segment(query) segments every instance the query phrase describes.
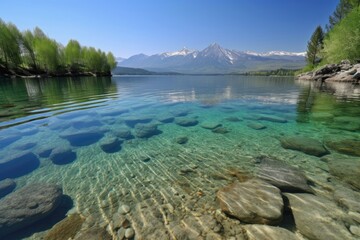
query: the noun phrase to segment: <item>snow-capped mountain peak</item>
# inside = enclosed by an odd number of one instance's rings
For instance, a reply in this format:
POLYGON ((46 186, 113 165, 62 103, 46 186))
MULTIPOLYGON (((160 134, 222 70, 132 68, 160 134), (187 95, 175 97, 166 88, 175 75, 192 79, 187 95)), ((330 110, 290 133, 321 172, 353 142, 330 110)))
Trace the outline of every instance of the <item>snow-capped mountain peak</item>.
POLYGON ((178 56, 184 56, 194 53, 195 51, 187 49, 186 47, 183 47, 181 50, 173 52, 166 52, 161 54, 161 56, 167 57, 178 56))
POLYGON ((265 57, 276 56, 295 56, 304 57, 306 56, 306 52, 296 52, 278 51, 260 52, 260 53, 252 51, 244 51, 243 53, 250 55, 257 56, 265 57))

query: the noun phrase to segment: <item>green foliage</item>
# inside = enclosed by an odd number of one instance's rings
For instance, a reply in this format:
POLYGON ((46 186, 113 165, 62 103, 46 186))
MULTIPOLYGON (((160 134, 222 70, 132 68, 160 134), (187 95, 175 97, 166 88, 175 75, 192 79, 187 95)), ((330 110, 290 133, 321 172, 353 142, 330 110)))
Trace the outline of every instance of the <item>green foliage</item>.
POLYGON ((68 72, 80 73, 84 71, 102 75, 109 74, 112 68, 116 67, 116 62, 112 53, 106 53, 91 47, 82 47, 78 41, 74 40, 70 40, 65 48, 54 40, 49 38, 41 29, 37 27, 32 31, 27 30, 21 33, 16 26, 10 23, 5 23, 0 18, 0 70, 13 71, 23 73, 27 71, 38 73, 45 72, 49 74, 64 74, 68 72))
POLYGON ((360 58, 360 9, 354 8, 349 14, 330 31, 324 41, 324 48, 323 53, 325 62, 338 62, 344 59, 348 59, 352 61, 359 60, 360 58))
POLYGON ((310 41, 308 42, 307 49, 307 56, 306 58, 308 65, 313 66, 315 66, 319 61, 320 63, 320 53, 322 49, 323 44, 324 34, 322 29, 321 26, 318 26, 312 35, 310 41))
POLYGON ((336 8, 334 12, 329 18, 329 24, 327 25, 326 26, 327 31, 329 31, 334 28, 335 25, 337 24, 350 12, 354 5, 356 0, 340 0, 340 1, 336 8))

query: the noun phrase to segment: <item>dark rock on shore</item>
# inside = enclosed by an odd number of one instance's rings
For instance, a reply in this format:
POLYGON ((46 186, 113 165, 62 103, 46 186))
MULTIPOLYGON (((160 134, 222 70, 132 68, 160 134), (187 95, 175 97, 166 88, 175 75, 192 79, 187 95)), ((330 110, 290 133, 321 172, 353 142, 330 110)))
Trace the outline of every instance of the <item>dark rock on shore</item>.
POLYGON ((38 221, 46 217, 50 214, 60 205, 62 197, 62 189, 56 185, 44 184, 31 184, 7 196, 0 201, 0 236, 2 236, 17 231, 38 221))
POLYGON ((283 191, 288 192, 302 192, 313 193, 312 189, 308 186, 306 177, 302 171, 284 162, 277 160, 272 159, 265 157, 258 158, 259 164, 259 169, 257 173, 257 177, 277 187, 283 191))
POLYGON ((73 152, 71 148, 67 147, 58 147, 54 149, 53 149, 51 153, 50 158, 53 163, 57 165, 62 165, 67 164, 73 162, 76 158, 77 156, 75 152, 73 152))
POLYGON ((323 156, 329 153, 325 148, 322 143, 314 139, 302 136, 287 136, 289 137, 284 137, 280 139, 281 145, 283 148, 288 149, 300 151, 307 154, 319 157, 323 156))
POLYGON ((161 134, 161 133, 160 129, 159 131, 156 124, 142 124, 140 123, 135 125, 135 136, 139 138, 149 138, 156 135, 161 134))
POLYGON ((282 219, 284 205, 280 190, 276 187, 260 180, 256 180, 252 179, 241 183, 237 181, 219 190, 216 195, 221 207, 222 211, 244 222, 249 223, 270 224, 270 225, 279 223, 282 219))
POLYGON ((298 81, 299 80, 318 81, 335 82, 359 82, 360 80, 360 64, 358 64, 352 65, 349 61, 345 60, 344 60, 339 64, 330 64, 326 65, 315 71, 304 73, 297 76, 298 81))
POLYGON ((13 155, 10 155, 4 158, 0 158, 0 180, 7 178, 14 178, 22 176, 27 174, 31 172, 36 169, 40 165, 40 161, 39 160, 33 153, 29 152, 25 153, 21 153, 13 155))
POLYGON ((15 181, 11 180, 13 179, 6 178, 8 179, 5 179, 1 181, 0 182, 0 198, 4 197, 5 196, 10 193, 15 189, 16 185, 15 181))

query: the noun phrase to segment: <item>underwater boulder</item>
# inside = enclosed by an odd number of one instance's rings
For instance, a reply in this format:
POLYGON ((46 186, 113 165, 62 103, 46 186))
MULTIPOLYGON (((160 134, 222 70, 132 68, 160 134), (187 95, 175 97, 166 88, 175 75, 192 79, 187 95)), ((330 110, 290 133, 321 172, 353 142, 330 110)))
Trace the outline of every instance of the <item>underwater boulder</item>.
POLYGON ((194 126, 198 124, 198 120, 192 118, 178 117, 180 118, 176 118, 175 123, 180 126, 187 127, 194 126))
POLYGON ((16 185, 16 184, 14 180, 7 178, 8 179, 1 180, 0 183, 0 198, 1 198, 12 192, 15 189, 16 185))
POLYGON ((138 117, 134 116, 130 116, 132 117, 128 117, 123 119, 126 125, 127 125, 132 128, 134 128, 135 125, 141 123, 148 123, 152 121, 152 118, 145 116, 140 116, 138 117))
POLYGON ((55 164, 58 165, 62 165, 70 163, 74 161, 77 157, 76 153, 69 147, 61 146, 59 146, 52 150, 50 157, 51 161, 55 164))
POLYGON ((288 137, 283 137, 280 139, 281 145, 283 148, 288 149, 299 151, 300 151, 309 155, 320 157, 330 153, 329 152, 326 148, 325 148, 323 144, 317 140, 308 137, 300 136, 286 136, 288 137))
POLYGON ((121 141, 116 137, 105 137, 107 138, 103 138, 100 142, 100 147, 104 152, 108 153, 112 153, 117 152, 121 150, 121 145, 122 141, 121 141))
POLYGON ((20 153, 12 155, 9 155, 5 157, 0 159, 0 180, 8 178, 14 178, 22 176, 27 174, 39 167, 40 163, 39 159, 32 153, 30 152, 26 152, 24 153, 20 153))
POLYGON ((135 125, 135 136, 139 138, 149 138, 156 135, 161 134, 161 133, 160 129, 159 131, 156 124, 141 124, 141 123, 135 125))
POLYGON ((248 127, 253 129, 256 130, 262 130, 267 128, 266 126, 260 123, 255 122, 251 122, 247 124, 248 127))
POLYGON ((327 141, 325 142, 326 146, 340 153, 353 156, 360 156, 360 142, 359 140, 345 139, 346 140, 334 141, 327 141))
POLYGON ((83 130, 79 131, 67 131, 64 133, 60 134, 60 137, 64 139, 68 140, 71 145, 76 147, 83 146, 87 146, 95 143, 99 141, 104 135, 104 131, 100 130, 92 129, 87 131, 83 130))

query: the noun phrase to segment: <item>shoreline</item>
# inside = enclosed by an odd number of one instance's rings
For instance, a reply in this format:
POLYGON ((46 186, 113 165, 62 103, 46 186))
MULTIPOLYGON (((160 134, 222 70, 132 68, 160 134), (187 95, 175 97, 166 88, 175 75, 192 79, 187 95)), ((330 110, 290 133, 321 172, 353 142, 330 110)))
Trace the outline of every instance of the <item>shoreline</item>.
POLYGON ((360 63, 355 64, 351 64, 349 60, 343 60, 338 64, 328 64, 324 66, 319 69, 304 73, 295 76, 295 80, 315 81, 328 82, 337 82, 356 83, 360 83, 360 63))

